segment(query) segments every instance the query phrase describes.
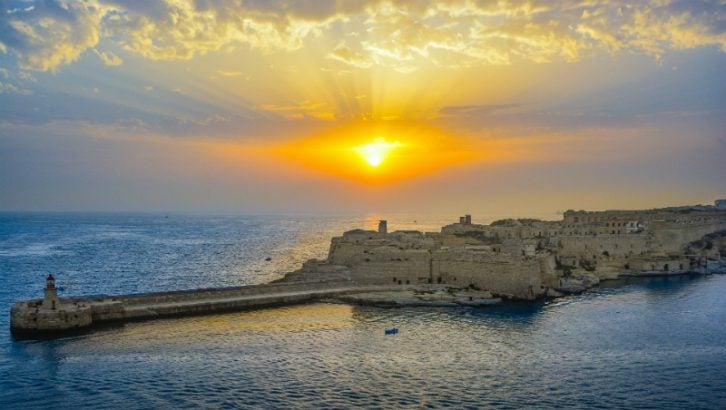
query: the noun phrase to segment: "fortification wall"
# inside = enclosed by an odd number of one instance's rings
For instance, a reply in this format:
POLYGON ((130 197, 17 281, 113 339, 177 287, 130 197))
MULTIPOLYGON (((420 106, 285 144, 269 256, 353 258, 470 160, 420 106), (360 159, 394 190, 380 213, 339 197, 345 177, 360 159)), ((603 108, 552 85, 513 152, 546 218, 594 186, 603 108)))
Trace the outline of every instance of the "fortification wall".
POLYGON ((431 253, 427 250, 401 250, 397 248, 385 247, 380 247, 347 259, 351 264, 351 279, 357 283, 370 284, 410 284, 429 283, 431 253))
POLYGON ((647 233, 637 233, 617 235, 595 235, 564 236, 559 239, 559 245, 558 253, 564 256, 575 255, 594 259, 606 253, 612 257, 625 257, 649 253, 681 253, 686 244, 698 240, 707 234, 726 229, 726 222, 697 224, 685 226, 680 226, 676 224, 663 222, 652 226, 647 233))
POLYGON ((590 225, 591 226, 601 226, 607 224, 611 227, 615 224, 631 221, 639 221, 649 223, 660 221, 676 221, 682 224, 714 223, 726 219, 726 212, 713 207, 697 206, 685 207, 669 208, 649 210, 638 210, 622 211, 618 210, 602 211, 566 211, 563 217, 563 223, 565 227, 590 225))
POLYGON ((588 235, 574 236, 564 236, 559 239, 558 253, 563 256, 574 256, 594 260, 607 255, 611 257, 624 257, 641 254, 650 251, 651 248, 649 236, 644 234, 628 234, 626 235, 604 235, 592 236, 588 235))
POLYGON ((701 239, 706 235, 712 233, 722 230, 726 230, 726 221, 716 221, 682 226, 672 223, 663 223, 652 226, 653 243, 659 250, 666 253, 671 252, 673 253, 682 251, 684 246, 691 242, 701 239))
POLYGON ((481 289, 490 291, 494 294, 525 299, 533 299, 543 294, 543 284, 539 261, 535 258, 520 258, 505 254, 485 254, 439 251, 433 254, 432 263, 432 275, 434 283, 440 283, 461 286, 473 285, 481 289))
POLYGON ((697 267, 693 265, 694 261, 688 259, 686 256, 654 256, 636 257, 627 261, 627 269, 624 269, 620 272, 627 274, 652 273, 681 273, 688 272, 697 267))
MULTIPOLYGON (((460 286, 473 285, 505 296, 529 299, 542 295, 543 287, 555 282, 556 275, 553 268, 553 257, 549 257, 544 265, 539 259, 532 257, 524 257, 520 254, 534 254, 534 244, 513 243, 509 240, 504 240, 505 244, 493 247, 483 246, 471 246, 445 247, 432 250, 416 248, 429 248, 428 243, 423 246, 412 246, 406 247, 390 244, 384 246, 379 238, 355 243, 348 240, 338 240, 327 262, 331 264, 349 266, 351 280, 363 284, 389 284, 394 285, 439 283, 460 286)), ((441 239, 444 244, 459 240, 465 243, 480 244, 477 240, 466 236, 442 235, 441 239)))

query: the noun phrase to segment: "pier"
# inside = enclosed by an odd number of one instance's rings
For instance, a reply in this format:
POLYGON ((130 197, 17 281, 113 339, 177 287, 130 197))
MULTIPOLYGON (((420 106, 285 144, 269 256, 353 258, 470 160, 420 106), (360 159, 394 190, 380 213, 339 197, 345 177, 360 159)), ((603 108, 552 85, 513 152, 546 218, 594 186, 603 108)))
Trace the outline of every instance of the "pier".
POLYGON ((11 330, 14 336, 19 338, 32 337, 50 337, 77 331, 87 330, 99 325, 103 324, 238 311, 269 307, 305 303, 348 293, 370 290, 378 287, 361 287, 350 281, 299 283, 275 283, 235 287, 202 289, 110 296, 105 296, 59 298, 56 291, 54 277, 49 275, 46 285, 44 298, 14 303, 11 309, 11 330))

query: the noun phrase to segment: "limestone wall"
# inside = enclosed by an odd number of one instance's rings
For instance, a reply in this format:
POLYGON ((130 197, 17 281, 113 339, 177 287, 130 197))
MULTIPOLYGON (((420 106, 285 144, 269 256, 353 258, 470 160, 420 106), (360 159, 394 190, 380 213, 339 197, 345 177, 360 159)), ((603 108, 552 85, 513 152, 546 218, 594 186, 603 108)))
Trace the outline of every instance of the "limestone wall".
POLYGON ((601 257, 606 256, 614 257, 618 256, 622 257, 636 255, 646 252, 651 250, 651 241, 647 235, 641 234, 631 234, 627 235, 604 235, 592 236, 588 235, 572 236, 564 236, 559 239, 558 254, 565 256, 574 256, 596 260, 601 257))
POLYGON ((522 258, 506 254, 466 252, 438 251, 433 254, 432 261, 432 274, 433 282, 461 286, 467 286, 472 285, 498 295, 528 299, 532 299, 543 294, 543 284, 540 263, 536 258, 522 258))
POLYGON ((686 244, 700 239, 706 235, 715 232, 726 229, 726 221, 711 222, 694 223, 683 226, 676 223, 670 223, 664 222, 654 225, 652 232, 653 238, 653 243, 663 252, 680 252, 686 244))
POLYGON ((623 270, 623 273, 667 273, 688 272, 695 268, 694 261, 688 259, 687 257, 671 256, 647 257, 636 257, 628 261, 627 268, 623 270))
POLYGON ((388 247, 379 247, 372 249, 366 249, 367 253, 362 253, 348 259, 351 264, 351 279, 357 283, 372 284, 409 284, 430 283, 430 269, 431 253, 427 250, 412 249, 404 250, 388 247))

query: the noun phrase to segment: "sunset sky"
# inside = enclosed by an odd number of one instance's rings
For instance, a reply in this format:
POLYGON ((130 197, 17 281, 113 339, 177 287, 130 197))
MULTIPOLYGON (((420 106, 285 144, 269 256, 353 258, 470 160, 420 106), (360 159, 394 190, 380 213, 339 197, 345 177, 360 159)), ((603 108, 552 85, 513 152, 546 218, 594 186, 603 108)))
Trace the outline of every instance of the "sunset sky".
POLYGON ((0 1, 0 210, 227 212, 356 212, 463 213, 557 218, 564 209, 636 208, 709 202, 726 196, 726 2, 719 0, 407 1, 264 0, 48 1, 0 1))

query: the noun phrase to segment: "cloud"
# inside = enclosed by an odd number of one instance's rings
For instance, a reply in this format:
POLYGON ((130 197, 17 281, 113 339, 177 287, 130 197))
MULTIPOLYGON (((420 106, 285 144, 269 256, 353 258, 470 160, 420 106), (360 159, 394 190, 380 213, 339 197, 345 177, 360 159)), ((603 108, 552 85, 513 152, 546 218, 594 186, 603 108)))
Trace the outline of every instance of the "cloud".
POLYGON ((115 54, 111 52, 106 52, 100 51, 94 48, 93 51, 105 65, 110 66, 117 66, 123 64, 123 60, 115 54))
POLYGON ((439 114, 443 116, 484 116, 495 112, 508 111, 521 107, 520 104, 512 103, 514 104, 497 104, 475 105, 445 106, 439 110, 439 114))
POLYGON ((266 53, 298 50, 313 38, 338 35, 342 32, 359 33, 324 51, 328 58, 361 68, 383 65, 399 71, 409 71, 426 64, 456 68, 490 64, 508 64, 516 58, 542 63, 553 61, 577 61, 598 53, 643 53, 658 59, 668 51, 714 46, 726 52, 726 5, 720 0, 685 1, 677 0, 656 0, 633 2, 622 0, 513 0, 509 1, 471 0, 416 0, 405 2, 370 0, 349 1, 327 0, 195 0, 163 0, 148 2, 125 0, 45 0, 0 3, 0 52, 14 54, 20 68, 47 71, 74 62, 89 48, 107 64, 114 65, 122 63, 118 56, 96 49, 100 42, 112 43, 131 53, 155 60, 186 60, 215 50, 246 47, 266 53))
POLYGON ((0 49, 11 52, 17 56, 19 66, 24 69, 47 71, 64 64, 69 64, 77 60, 82 53, 99 42, 103 8, 94 2, 78 1, 46 0, 20 4, 28 6, 22 9, 7 9, 7 3, 0 4, 0 13, 4 14, 0 22, 0 49))
POLYGON ((9 94, 32 95, 32 91, 23 87, 22 85, 17 85, 18 83, 27 82, 36 82, 35 78, 24 71, 17 73, 12 72, 6 68, 0 67, 0 94, 9 94))
POLYGON ((335 119, 335 114, 325 109, 325 105, 322 103, 305 100, 297 103, 289 104, 262 104, 259 108, 263 110, 284 117, 282 118, 297 120, 308 118, 313 118, 321 120, 330 120, 335 119))
POLYGON ((303 13, 292 13, 289 17, 284 14, 286 3, 278 1, 276 10, 274 3, 256 2, 245 4, 230 0, 204 1, 197 2, 185 0, 150 2, 151 4, 137 4, 140 2, 115 0, 108 2, 113 9, 104 20, 104 32, 115 39, 126 50, 154 60, 184 60, 229 46, 243 45, 264 51, 277 50, 294 50, 301 47, 305 38, 319 34, 319 29, 326 21, 311 20, 303 13))
POLYGON ((31 91, 17 86, 13 84, 0 81, 0 94, 4 93, 13 94, 29 95, 33 93, 31 91))
POLYGON ((328 54, 328 58, 359 68, 369 68, 373 63, 370 59, 363 54, 359 53, 342 43, 341 43, 330 53, 328 54))
POLYGON ((217 70, 216 73, 217 74, 224 77, 237 77, 244 76, 247 75, 243 72, 239 71, 235 71, 217 70))

